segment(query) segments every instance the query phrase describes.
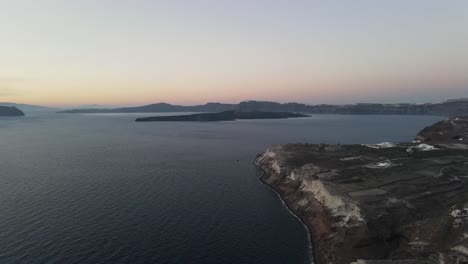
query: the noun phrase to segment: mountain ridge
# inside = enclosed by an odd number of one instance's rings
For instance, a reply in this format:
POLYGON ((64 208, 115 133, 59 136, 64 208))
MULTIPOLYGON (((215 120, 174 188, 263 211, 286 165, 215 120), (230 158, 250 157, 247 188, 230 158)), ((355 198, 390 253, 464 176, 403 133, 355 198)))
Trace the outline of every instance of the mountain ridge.
POLYGON ((174 112, 220 112, 234 110, 244 112, 254 111, 277 112, 294 112, 324 114, 373 114, 414 115, 430 115, 453 116, 468 115, 468 100, 455 99, 437 103, 412 104, 406 103, 392 104, 370 103, 345 104, 343 105, 321 104, 311 105, 291 102, 289 103, 282 103, 266 101, 244 101, 237 104, 229 104, 212 102, 201 105, 186 106, 169 104, 164 102, 134 107, 127 107, 103 109, 74 109, 61 111, 58 113, 129 113, 174 112))
POLYGON ((27 104, 18 103, 8 102, 0 102, 0 106, 13 107, 15 107, 19 109, 24 112, 55 112, 61 109, 59 108, 58 108, 43 106, 27 104))

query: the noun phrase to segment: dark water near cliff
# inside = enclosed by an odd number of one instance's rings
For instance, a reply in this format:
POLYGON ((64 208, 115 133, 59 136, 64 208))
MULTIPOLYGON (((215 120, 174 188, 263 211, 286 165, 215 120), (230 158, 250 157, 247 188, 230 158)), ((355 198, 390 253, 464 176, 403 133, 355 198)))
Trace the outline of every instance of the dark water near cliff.
POLYGON ((132 123, 136 115, 51 115, 20 118, 0 118, 0 263, 247 263, 304 263, 307 258, 306 234, 301 224, 286 211, 276 195, 258 182, 258 172, 251 163, 257 154, 264 151, 270 144, 291 142, 364 143, 411 140, 418 130, 443 118, 418 116, 347 116, 317 115, 310 118, 286 120, 269 120, 208 123, 132 123))

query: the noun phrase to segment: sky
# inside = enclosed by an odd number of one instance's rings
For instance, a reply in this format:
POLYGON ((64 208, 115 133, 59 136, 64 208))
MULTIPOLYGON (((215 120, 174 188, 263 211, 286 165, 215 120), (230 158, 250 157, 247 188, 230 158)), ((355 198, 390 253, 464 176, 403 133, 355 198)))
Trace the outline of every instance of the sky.
POLYGON ((325 1, 303 0, 125 0, 0 0, 0 101, 57 106, 88 104, 117 105, 139 105, 160 102, 183 104, 195 104, 215 101, 233 103, 245 100, 266 100, 282 102, 323 103, 389 102, 433 102, 468 96, 468 0, 381 0, 329 0, 325 1))

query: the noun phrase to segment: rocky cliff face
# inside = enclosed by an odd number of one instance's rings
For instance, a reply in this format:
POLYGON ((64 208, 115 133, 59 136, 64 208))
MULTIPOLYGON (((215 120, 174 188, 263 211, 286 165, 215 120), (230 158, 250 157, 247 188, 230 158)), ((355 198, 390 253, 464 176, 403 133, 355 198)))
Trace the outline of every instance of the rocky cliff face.
POLYGON ((0 107, 0 116, 23 116, 25 115, 22 111, 15 107, 1 106, 0 107))
POLYGON ((359 261, 359 263, 372 263, 377 260, 386 261, 377 263, 465 263, 468 259, 468 146, 464 144, 455 144, 444 142, 433 142, 435 146, 416 143, 369 145, 323 145, 301 144, 274 146, 258 157, 255 163, 265 172, 260 180, 277 191, 291 209, 309 228, 314 249, 314 258, 317 263, 349 263, 359 261))

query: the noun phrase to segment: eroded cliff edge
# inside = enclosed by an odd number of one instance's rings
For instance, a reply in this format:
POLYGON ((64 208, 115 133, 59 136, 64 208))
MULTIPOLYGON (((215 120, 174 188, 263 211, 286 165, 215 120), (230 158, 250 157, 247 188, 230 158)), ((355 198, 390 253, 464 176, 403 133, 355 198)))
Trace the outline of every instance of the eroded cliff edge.
POLYGON ((334 145, 294 144, 273 146, 257 158, 256 164, 265 172, 261 178, 264 183, 277 191, 290 208, 309 228, 314 249, 314 258, 317 263, 349 263, 359 261, 363 263, 372 263, 377 260, 393 263, 466 263, 468 259, 468 147, 462 140, 451 138, 438 141, 431 140, 431 146, 420 142, 395 144, 367 145, 334 145))

